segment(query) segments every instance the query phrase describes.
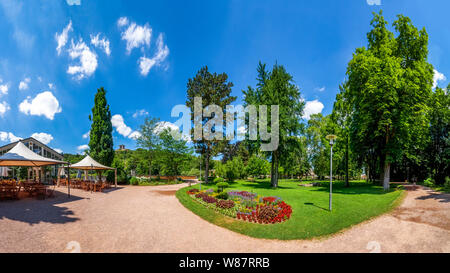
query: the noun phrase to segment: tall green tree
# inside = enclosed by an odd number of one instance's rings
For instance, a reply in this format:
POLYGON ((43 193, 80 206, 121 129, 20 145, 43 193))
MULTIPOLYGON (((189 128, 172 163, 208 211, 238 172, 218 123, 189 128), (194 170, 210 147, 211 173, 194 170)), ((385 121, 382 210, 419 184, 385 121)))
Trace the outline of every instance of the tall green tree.
POLYGON ((161 141, 161 156, 163 160, 163 165, 169 175, 179 175, 181 166, 185 161, 189 159, 190 150, 187 146, 186 142, 181 136, 180 132, 174 132, 172 129, 168 128, 159 134, 161 141))
MULTIPOLYGON (((194 106, 195 98, 198 97, 202 98, 202 104, 204 108, 211 105, 216 105, 224 109, 237 99, 233 96, 231 94, 233 83, 228 81, 228 76, 226 73, 218 74, 209 72, 208 67, 206 66, 200 69, 194 78, 190 79, 187 84, 187 98, 186 105, 190 108, 192 113, 194 113, 194 106)), ((205 182, 208 183, 210 159, 219 152, 219 147, 224 147, 219 143, 227 142, 225 139, 225 131, 222 127, 223 136, 223 140, 214 139, 210 140, 203 138, 201 140, 195 139, 193 130, 192 132, 192 139, 197 153, 201 154, 205 162, 205 182)), ((203 126, 216 116, 213 115, 209 117, 204 115, 201 121, 200 121, 203 126)), ((194 115, 192 115, 192 120, 194 123, 194 115)), ((213 130, 217 130, 219 128, 212 128, 213 130)), ((224 119, 222 124, 226 124, 224 119)))
POLYGON ((429 164, 430 173, 436 184, 440 185, 444 184, 446 177, 450 176, 450 140, 449 136, 450 128, 450 97, 448 93, 450 89, 450 83, 446 90, 442 89, 438 87, 433 94, 430 105, 431 105, 430 116, 430 129, 429 127, 430 142, 428 146, 429 164))
POLYGON ((114 159, 114 153, 112 132, 113 128, 112 127, 110 107, 107 102, 106 97, 106 90, 102 87, 97 90, 94 101, 94 106, 92 109, 92 115, 89 116, 89 118, 92 123, 90 131, 89 152, 90 156, 92 157, 100 163, 107 166, 111 166, 114 159))
POLYGON ((249 175, 254 177, 258 177, 262 175, 267 175, 270 171, 270 163, 264 158, 258 155, 254 154, 249 158, 248 163, 245 169, 245 172, 249 175))
POLYGON ((375 153, 378 159, 381 180, 385 189, 389 189, 390 173, 391 164, 401 159, 415 141, 415 137, 426 128, 426 116, 428 100, 431 92, 433 73, 433 66, 427 62, 428 48, 428 36, 424 28, 419 31, 411 22, 410 18, 399 15, 393 25, 398 34, 397 38, 387 28, 387 24, 380 10, 379 14, 374 13, 374 17, 371 23, 372 29, 368 34, 368 48, 358 48, 349 63, 347 71, 348 79, 348 93, 353 113, 350 128, 351 148, 364 158, 371 153, 375 153))
POLYGON ((271 160, 271 181, 272 187, 278 187, 279 170, 280 160, 283 160, 283 156, 289 151, 293 142, 288 137, 300 134, 303 128, 300 122, 303 113, 304 103, 301 97, 300 90, 293 80, 293 78, 282 65, 275 64, 270 72, 266 70, 266 65, 260 62, 257 69, 258 73, 256 88, 248 87, 248 89, 243 91, 245 98, 245 105, 253 105, 257 106, 264 105, 268 106, 268 129, 270 132, 271 116, 271 110, 269 106, 275 105, 279 105, 279 144, 277 149, 269 153, 271 160))
POLYGON ((148 151, 149 175, 151 179, 152 173, 152 164, 157 153, 160 149, 160 144, 161 140, 158 134, 159 134, 158 130, 160 125, 158 118, 153 118, 147 117, 143 125, 141 125, 139 132, 140 136, 136 139, 138 146, 148 151))
POLYGON ((350 156, 349 145, 349 135, 350 119, 352 114, 350 104, 346 95, 346 85, 339 85, 340 93, 336 94, 336 99, 333 107, 332 118, 333 122, 337 125, 337 129, 338 141, 337 145, 344 142, 345 152, 344 161, 345 167, 345 183, 346 187, 350 187, 349 178, 349 160, 350 156))

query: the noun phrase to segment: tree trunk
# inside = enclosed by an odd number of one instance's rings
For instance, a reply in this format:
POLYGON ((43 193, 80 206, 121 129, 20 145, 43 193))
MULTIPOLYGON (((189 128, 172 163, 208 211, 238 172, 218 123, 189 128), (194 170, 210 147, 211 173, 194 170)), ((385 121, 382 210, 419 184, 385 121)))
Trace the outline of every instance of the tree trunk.
POLYGON ((346 187, 350 187, 349 180, 349 143, 348 136, 347 136, 346 140, 346 144, 345 161, 346 161, 345 164, 346 171, 345 184, 346 187))
POLYGON ((389 190, 390 186, 389 181, 390 183, 390 163, 386 160, 383 173, 383 186, 385 191, 389 190))
POLYGON ((276 151, 272 152, 272 162, 271 179, 271 183, 272 187, 277 188, 278 186, 278 153, 279 152, 276 151))
POLYGON ((149 162, 149 178, 151 182, 152 176, 152 158, 150 155, 149 162))
POLYGON ((207 149, 205 157, 205 183, 208 184, 209 170, 209 158, 210 156, 209 149, 207 149))

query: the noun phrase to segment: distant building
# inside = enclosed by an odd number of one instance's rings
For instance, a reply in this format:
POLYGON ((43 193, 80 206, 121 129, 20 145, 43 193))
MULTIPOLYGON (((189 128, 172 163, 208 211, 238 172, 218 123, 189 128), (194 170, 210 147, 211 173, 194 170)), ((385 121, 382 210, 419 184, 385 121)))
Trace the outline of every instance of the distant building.
MULTIPOLYGON (((24 145, 37 154, 38 154, 44 157, 53 159, 63 161, 64 158, 63 155, 57 152, 51 148, 37 140, 31 137, 26 139, 20 140, 24 145)), ((4 146, 0 147, 0 156, 6 153, 16 146, 16 144, 20 141, 16 141, 16 142, 11 143, 4 146)))
POLYGON ((119 145, 119 149, 115 150, 119 152, 124 151, 129 151, 129 149, 127 149, 126 150, 125 145, 119 145))
MULTIPOLYGON (((64 161, 63 155, 57 152, 51 148, 32 137, 20 140, 22 143, 32 151, 44 157, 62 161, 64 161)), ((0 147, 0 156, 4 155, 12 149, 19 141, 14 142, 4 146, 0 147)), ((47 175, 51 175, 55 176, 57 173, 57 166, 51 166, 50 169, 51 171, 41 177, 41 179, 45 181, 48 178, 47 175)), ((6 169, 8 170, 3 169, 1 175, 7 174, 12 173, 12 169, 6 169)), ((33 170, 29 169, 29 178, 33 170)), ((40 168, 32 168, 36 171, 40 168)))

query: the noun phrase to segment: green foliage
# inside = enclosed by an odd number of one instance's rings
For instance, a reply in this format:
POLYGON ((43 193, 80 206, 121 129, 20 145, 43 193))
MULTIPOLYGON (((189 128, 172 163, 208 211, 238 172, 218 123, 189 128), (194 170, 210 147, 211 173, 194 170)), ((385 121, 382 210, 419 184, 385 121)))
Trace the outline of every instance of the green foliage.
POLYGON ((449 84, 446 91, 438 87, 432 95, 430 103, 431 108, 429 114, 430 123, 429 134, 430 140, 428 146, 427 153, 426 151, 429 167, 429 171, 438 185, 441 185, 445 183, 445 178, 450 172, 450 140, 449 136, 450 128, 450 97, 448 93, 450 89, 450 84, 449 84))
POLYGON ((110 183, 114 183, 115 181, 115 172, 112 170, 110 170, 106 172, 106 181, 110 183))
POLYGON ((159 158, 161 161, 161 165, 166 175, 179 175, 181 171, 180 166, 188 159, 191 152, 191 149, 188 148, 185 140, 183 140, 179 131, 174 131, 168 127, 159 134, 160 142, 160 149, 159 158))
POLYGON ((424 186, 429 187, 431 188, 435 186, 434 180, 431 178, 427 178, 429 179, 426 179, 423 183, 424 186))
POLYGON ((235 179, 239 178, 243 178, 245 175, 245 166, 242 159, 238 156, 227 162, 228 163, 222 164, 221 162, 217 162, 216 165, 215 170, 216 168, 216 173, 219 177, 226 178, 229 182, 233 182, 235 179))
POLYGON ((89 118, 92 122, 90 133, 89 150, 89 155, 97 161, 102 164, 106 166, 111 166, 114 156, 111 116, 110 108, 107 102, 106 97, 106 91, 102 86, 97 92, 95 96, 94 105, 92 109, 92 115, 89 116, 89 118))
POLYGON ((245 172, 249 175, 254 177, 258 177, 262 175, 266 175, 270 173, 270 163, 266 160, 255 154, 249 158, 247 166, 245 168, 245 172))
POLYGON ((358 155, 360 161, 372 166, 371 172, 377 171, 383 175, 385 189, 389 188, 390 165, 401 160, 403 156, 413 157, 413 146, 421 143, 426 131, 426 116, 433 78, 433 66, 427 62, 428 48, 428 36, 425 30, 419 30, 412 25, 409 18, 399 15, 393 25, 398 34, 396 38, 387 28, 387 23, 381 13, 375 14, 371 23, 372 29, 368 34, 368 48, 358 48, 348 66, 347 72, 348 78, 345 95, 351 107, 352 114, 350 124, 350 140, 352 150, 358 155))
POLYGON ((223 192, 225 188, 228 188, 229 186, 230 185, 226 182, 220 182, 216 184, 217 188, 218 188, 218 192, 223 192))
POLYGON ((152 163, 156 153, 160 148, 160 139, 158 133, 159 119, 147 117, 143 125, 141 125, 140 132, 139 130, 140 135, 137 139, 137 145, 142 148, 148 151, 147 157, 148 155, 149 171, 149 176, 152 176, 152 163))
POLYGON ((229 197, 227 192, 223 191, 220 192, 220 193, 216 195, 216 198, 219 199, 224 200, 228 200, 229 197))
MULTIPOLYGON (((290 149, 290 145, 289 136, 298 135, 302 130, 302 125, 300 122, 304 107, 304 102, 301 98, 300 91, 297 84, 294 83, 292 75, 289 74, 282 65, 275 64, 270 72, 266 70, 266 65, 260 62, 257 69, 258 73, 258 82, 256 88, 248 87, 247 91, 243 91, 245 98, 245 105, 279 105, 279 144, 277 150, 270 152, 272 163, 271 179, 273 187, 278 187, 278 169, 280 162, 290 149)), ((270 133, 270 118, 271 116, 270 109, 268 109, 268 129, 270 133)), ((263 142, 259 138, 259 143, 263 142)))
MULTIPOLYGON (((186 105, 190 108, 192 113, 195 113, 194 104, 195 98, 198 97, 202 98, 202 102, 203 106, 216 105, 224 109, 228 105, 235 101, 237 97, 231 96, 231 89, 234 83, 228 82, 228 75, 225 73, 220 74, 214 73, 209 73, 207 65, 199 70, 197 74, 193 79, 189 79, 187 86, 187 98, 186 105)), ((192 137, 197 154, 201 154, 205 161, 204 177, 209 177, 209 167, 210 159, 218 153, 218 148, 221 142, 226 142, 225 140, 221 141, 215 139, 211 140, 207 140, 203 138, 200 140, 194 139, 194 131, 192 131, 192 137)), ((192 123, 201 123, 203 127, 215 117, 205 117, 201 120, 194 120, 195 115, 192 115, 192 123)), ((223 130, 223 131, 225 135, 225 130, 223 130)), ((208 183, 208 178, 206 180, 208 183)))
POLYGON ((214 178, 213 182, 217 184, 218 183, 225 182, 224 178, 220 177, 215 177, 217 178, 214 178))
POLYGON ((139 179, 135 177, 132 177, 130 180, 130 184, 135 186, 139 185, 139 179))

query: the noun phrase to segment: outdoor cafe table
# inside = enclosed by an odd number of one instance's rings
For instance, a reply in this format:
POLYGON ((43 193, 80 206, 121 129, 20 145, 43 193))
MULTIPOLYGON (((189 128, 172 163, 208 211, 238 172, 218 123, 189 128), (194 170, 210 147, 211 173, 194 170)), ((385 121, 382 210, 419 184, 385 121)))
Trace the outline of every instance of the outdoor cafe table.
POLYGON ((30 196, 34 194, 42 194, 40 193, 46 194, 46 186, 40 183, 34 182, 21 182, 22 188, 23 186, 23 191, 28 193, 30 196))
POLYGON ((7 184, 4 183, 0 184, 0 200, 2 200, 6 198, 17 199, 19 191, 20 191, 20 186, 18 186, 14 184, 7 184))

